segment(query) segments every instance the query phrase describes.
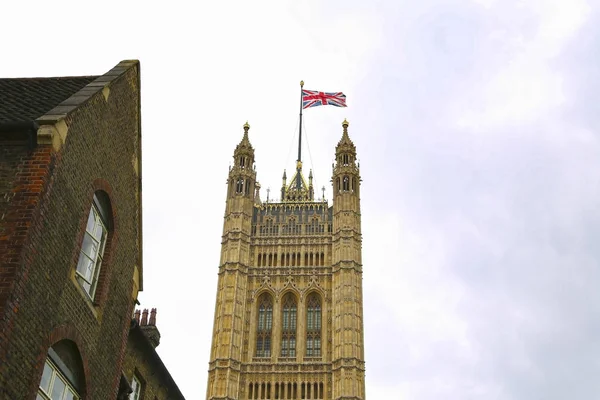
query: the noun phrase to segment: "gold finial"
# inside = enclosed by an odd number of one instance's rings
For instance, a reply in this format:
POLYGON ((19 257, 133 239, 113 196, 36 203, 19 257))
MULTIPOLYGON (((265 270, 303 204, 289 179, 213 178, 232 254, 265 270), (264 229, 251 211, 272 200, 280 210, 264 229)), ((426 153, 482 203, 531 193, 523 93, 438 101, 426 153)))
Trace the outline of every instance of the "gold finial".
POLYGON ((301 80, 300 85, 302 88, 304 86, 304 82, 305 81, 301 80))
POLYGON ((248 121, 246 121, 246 122, 243 126, 244 130, 247 131, 249 130, 250 126, 248 123, 248 121))
POLYGON ((342 121, 342 125, 344 128, 348 127, 349 123, 345 118, 343 122, 342 121))
POLYGON ((302 163, 301 161, 297 161, 296 166, 298 170, 302 169, 302 163))

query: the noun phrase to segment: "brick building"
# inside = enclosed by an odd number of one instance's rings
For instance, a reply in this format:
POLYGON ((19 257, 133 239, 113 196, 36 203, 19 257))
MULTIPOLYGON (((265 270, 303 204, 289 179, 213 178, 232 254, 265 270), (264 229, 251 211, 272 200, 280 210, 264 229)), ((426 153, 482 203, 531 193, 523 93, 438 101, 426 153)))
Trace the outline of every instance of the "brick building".
POLYGON ((148 309, 141 312, 137 310, 131 324, 123 368, 124 374, 128 379, 134 393, 139 392, 139 398, 146 400, 160 399, 183 400, 183 396, 168 370, 154 349, 160 344, 160 334, 156 325, 156 309, 152 309, 148 319, 148 309))
POLYGON ((142 284, 140 67, 138 61, 124 61, 102 76, 46 78, 0 79, 0 399, 113 399, 130 390, 132 378, 121 371, 127 346, 135 332, 130 329, 134 304, 142 284))

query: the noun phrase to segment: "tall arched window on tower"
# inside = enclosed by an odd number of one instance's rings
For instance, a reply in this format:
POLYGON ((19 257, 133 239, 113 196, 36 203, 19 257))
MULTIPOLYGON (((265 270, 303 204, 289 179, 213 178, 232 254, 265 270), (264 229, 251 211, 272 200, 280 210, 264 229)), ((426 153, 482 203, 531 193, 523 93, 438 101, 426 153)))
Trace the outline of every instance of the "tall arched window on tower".
POLYGON ((295 296, 291 293, 289 293, 284 296, 282 315, 282 331, 281 354, 282 357, 296 357, 296 336, 297 304, 295 296))
POLYGON ((242 193, 243 191, 244 179, 242 178, 238 178, 236 184, 236 193, 242 193))
POLYGON ((317 293, 313 293, 308 297, 307 304, 307 321, 306 330, 307 328, 306 353, 307 357, 321 357, 321 301, 319 296, 317 293))
POLYGON ((267 293, 263 293, 259 298, 258 303, 258 312, 256 350, 256 357, 271 357, 271 342, 272 326, 273 304, 271 295, 267 293))
POLYGON ((348 176, 344 176, 343 181, 343 191, 349 191, 349 180, 348 176))

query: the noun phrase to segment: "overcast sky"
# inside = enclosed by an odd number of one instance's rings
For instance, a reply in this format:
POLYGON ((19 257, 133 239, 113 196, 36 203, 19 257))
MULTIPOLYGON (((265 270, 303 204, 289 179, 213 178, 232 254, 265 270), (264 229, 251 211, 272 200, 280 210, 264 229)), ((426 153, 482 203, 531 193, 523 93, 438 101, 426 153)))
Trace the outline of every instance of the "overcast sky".
POLYGON ((13 2, 3 5, 1 77, 103 74, 123 59, 140 59, 142 78, 144 237, 144 292, 139 296, 143 307, 157 307, 162 340, 158 351, 188 400, 205 397, 228 167, 248 119, 263 199, 269 186, 276 194, 283 169, 293 170, 299 106, 299 80, 304 79, 306 89, 345 92, 349 108, 321 107, 306 110, 305 168, 313 168, 316 184, 330 189, 331 162, 344 117, 359 155, 363 181, 362 194, 365 329, 367 396, 371 399, 433 400, 498 399, 533 400, 591 399, 600 397, 600 116, 600 14, 597 2, 578 0, 281 1, 151 2, 102 1, 93 6, 81 1, 13 2))

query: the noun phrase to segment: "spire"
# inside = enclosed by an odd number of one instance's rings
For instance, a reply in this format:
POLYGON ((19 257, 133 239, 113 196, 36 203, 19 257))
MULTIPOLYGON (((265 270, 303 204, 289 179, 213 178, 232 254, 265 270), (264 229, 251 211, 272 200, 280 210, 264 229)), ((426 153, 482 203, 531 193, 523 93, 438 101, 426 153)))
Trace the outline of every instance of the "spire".
POLYGON ((246 147, 252 149, 252 146, 249 140, 249 137, 248 132, 250 128, 250 126, 246 120, 246 123, 243 125, 244 133, 243 137, 241 141, 238 146, 238 148, 241 147, 246 147))
POLYGON ((349 123, 346 119, 342 122, 343 132, 342 137, 338 143, 336 147, 336 154, 347 153, 355 155, 356 153, 356 149, 354 144, 350 138, 348 133, 348 129, 349 123))
POLYGON ((252 168, 254 161, 254 150, 250 142, 248 133, 250 128, 250 126, 247 121, 243 126, 244 132, 243 137, 239 144, 236 147, 234 153, 235 165, 245 168, 252 168), (240 158, 242 156, 243 160, 240 158))

